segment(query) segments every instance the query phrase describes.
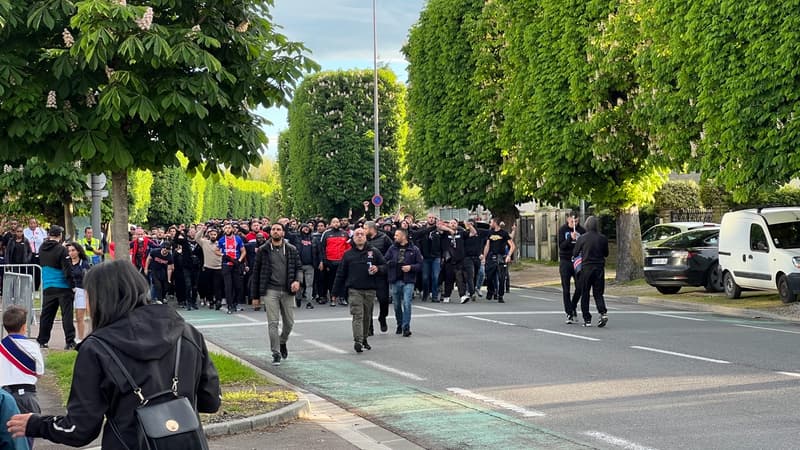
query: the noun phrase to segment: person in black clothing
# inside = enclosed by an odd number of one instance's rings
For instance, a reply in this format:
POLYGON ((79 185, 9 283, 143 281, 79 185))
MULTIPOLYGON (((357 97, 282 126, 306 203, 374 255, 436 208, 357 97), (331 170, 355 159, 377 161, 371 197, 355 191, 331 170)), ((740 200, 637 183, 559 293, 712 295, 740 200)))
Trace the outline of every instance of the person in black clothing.
POLYGON ((75 349, 75 329, 73 321, 73 293, 66 279, 70 264, 67 250, 62 244, 63 228, 55 225, 49 229, 48 238, 40 247, 39 262, 42 267, 42 278, 43 298, 40 319, 39 335, 37 341, 41 347, 47 348, 56 314, 59 308, 61 309, 62 321, 62 327, 64 331, 66 343, 65 350, 75 349))
POLYGON ((598 312, 602 316, 597 327, 604 327, 608 321, 606 305, 604 301, 605 275, 605 260, 609 253, 608 240, 605 236, 599 233, 599 225, 597 217, 591 216, 585 222, 586 233, 578 238, 573 251, 573 256, 582 255, 582 268, 578 277, 581 293, 581 308, 585 327, 591 326, 591 315, 589 309, 589 289, 592 290, 598 312))
POLYGON ((296 306, 300 307, 304 298, 306 301, 306 310, 315 308, 311 302, 315 278, 315 267, 319 265, 319 253, 318 244, 313 238, 311 224, 305 223, 300 227, 300 231, 296 236, 297 249, 299 253, 302 265, 303 275, 302 289, 296 293, 296 306))
POLYGON ((166 298, 167 286, 171 283, 174 269, 174 257, 172 253, 172 243, 166 239, 162 244, 161 248, 151 250, 146 262, 144 269, 144 275, 149 276, 152 286, 153 300, 166 303, 166 298))
POLYGON ((191 263, 190 268, 190 290, 188 296, 187 302, 193 306, 193 309, 197 309, 197 301, 199 294, 198 290, 199 276, 203 267, 203 259, 204 257, 202 248, 196 240, 196 229, 191 228, 186 232, 187 238, 187 245, 189 249, 190 259, 191 263))
MULTIPOLYGON (((375 275, 376 289, 376 294, 379 305, 379 312, 378 319, 381 331, 385 333, 388 329, 387 318, 391 301, 388 281, 385 273, 381 272, 375 275)), ((384 233, 378 230, 377 224, 372 221, 366 221, 364 226, 367 236, 367 243, 378 250, 384 255, 393 244, 392 239, 384 233)), ((370 329, 368 333, 371 337, 374 333, 372 322, 370 320, 370 329)))
POLYGON ((344 255, 336 275, 333 292, 338 298, 347 295, 349 300, 350 312, 353 317, 352 322, 352 329, 355 351, 361 353, 363 348, 368 350, 372 347, 368 344, 367 337, 372 320, 373 307, 376 295, 376 274, 385 270, 385 262, 382 252, 367 244, 366 233, 364 229, 358 228, 353 231, 352 241, 354 245, 344 255))
POLYGON ((101 448, 106 449, 138 449, 147 448, 135 414, 140 402, 110 354, 101 344, 100 339, 114 351, 147 397, 170 389, 175 370, 176 344, 181 341, 177 389, 180 396, 186 397, 196 412, 215 413, 222 402, 218 374, 209 355, 202 334, 185 322, 174 309, 166 305, 148 304, 148 284, 129 261, 117 260, 100 263, 87 272, 84 279, 84 286, 91 309, 93 332, 80 344, 65 415, 55 416, 32 414, 17 414, 7 422, 9 432, 16 436, 36 437, 75 447, 85 446, 102 433, 101 448))
POLYGON ((191 288, 192 276, 192 257, 191 248, 187 238, 185 232, 176 230, 173 255, 174 259, 174 272, 173 279, 176 298, 179 306, 189 310, 197 309, 196 300, 191 297, 192 287, 191 288))
POLYGON ((577 216, 574 212, 570 212, 567 216, 566 223, 559 228, 557 236, 557 241, 559 249, 559 268, 562 290, 564 310, 567 316, 566 323, 571 324, 576 320, 577 314, 577 307, 581 294, 573 264, 573 251, 577 240, 581 235, 585 234, 585 230, 578 222, 577 216), (570 285, 573 278, 575 281, 575 291, 570 299, 570 285))
POLYGON ((472 265, 472 279, 470 285, 470 296, 472 301, 476 301, 478 296, 482 297, 481 290, 484 278, 483 269, 483 252, 488 234, 488 230, 477 228, 475 219, 470 219, 465 224, 469 233, 464 243, 466 260, 465 263, 472 265))
POLYGON ((429 294, 432 302, 439 302, 439 279, 441 268, 441 264, 443 244, 442 229, 444 222, 438 221, 435 215, 429 213, 425 226, 416 231, 413 235, 413 241, 420 250, 424 259, 422 273, 422 301, 427 301, 429 294))
POLYGON ((490 225, 491 229, 484 248, 484 258, 486 266, 486 276, 488 284, 487 297, 487 301, 496 297, 499 303, 504 303, 505 281, 505 276, 508 264, 515 249, 514 243, 510 236, 500 225, 500 219, 492 217, 490 225))
POLYGON ((5 259, 5 264, 30 264, 32 259, 32 251, 30 243, 24 236, 24 230, 21 226, 17 226, 14 230, 14 235, 9 237, 6 242, 5 259))
POLYGON ((445 277, 443 301, 450 302, 454 285, 455 283, 457 286, 460 298, 460 303, 466 303, 470 298, 472 288, 467 286, 472 284, 472 264, 466 262, 466 255, 465 244, 466 240, 469 236, 469 231, 460 227, 457 220, 453 219, 447 224, 447 229, 444 233, 446 245, 445 255, 443 259, 445 277), (469 266, 469 274, 467 275, 467 266, 469 266), (470 279, 469 284, 466 279, 468 276, 470 279))

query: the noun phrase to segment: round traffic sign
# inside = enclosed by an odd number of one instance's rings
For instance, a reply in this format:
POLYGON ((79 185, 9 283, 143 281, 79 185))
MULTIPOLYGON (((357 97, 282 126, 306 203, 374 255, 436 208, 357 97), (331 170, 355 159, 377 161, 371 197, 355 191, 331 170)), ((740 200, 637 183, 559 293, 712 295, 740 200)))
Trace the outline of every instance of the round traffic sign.
POLYGON ((381 195, 377 194, 372 197, 372 204, 375 206, 381 206, 383 202, 383 199, 381 195))

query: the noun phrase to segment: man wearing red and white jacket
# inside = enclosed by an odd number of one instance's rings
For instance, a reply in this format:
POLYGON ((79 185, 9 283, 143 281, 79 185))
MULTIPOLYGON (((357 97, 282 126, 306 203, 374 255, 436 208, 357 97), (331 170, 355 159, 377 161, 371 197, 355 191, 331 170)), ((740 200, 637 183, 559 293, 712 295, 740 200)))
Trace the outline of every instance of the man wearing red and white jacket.
MULTIPOLYGON (((319 250, 321 261, 319 264, 319 268, 325 279, 323 286, 325 291, 319 295, 323 297, 332 290, 337 271, 345 252, 350 249, 349 237, 349 232, 341 229, 339 219, 335 217, 331 219, 330 228, 323 233, 320 239, 320 246, 319 250)), ((339 298, 339 304, 344 306, 348 305, 346 298, 339 298)), ((331 295, 330 302, 330 306, 334 307, 337 304, 331 295)))

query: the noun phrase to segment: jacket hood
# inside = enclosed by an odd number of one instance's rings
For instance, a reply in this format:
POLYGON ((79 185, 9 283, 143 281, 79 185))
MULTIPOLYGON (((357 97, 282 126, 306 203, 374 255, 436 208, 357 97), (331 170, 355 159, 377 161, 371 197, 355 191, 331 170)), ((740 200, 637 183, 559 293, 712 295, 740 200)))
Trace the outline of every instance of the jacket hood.
POLYGON ((54 247, 61 245, 61 243, 53 240, 47 239, 41 245, 39 249, 39 251, 52 249, 54 247))
POLYGON ((115 349, 139 361, 158 360, 172 352, 174 347, 185 328, 185 323, 183 319, 171 306, 162 304, 155 304, 141 306, 135 309, 127 316, 107 326, 96 330, 93 334, 112 344, 115 349))
POLYGON ((587 232, 597 232, 599 231, 598 226, 598 220, 595 216, 591 216, 587 218, 587 219, 584 226, 587 232))

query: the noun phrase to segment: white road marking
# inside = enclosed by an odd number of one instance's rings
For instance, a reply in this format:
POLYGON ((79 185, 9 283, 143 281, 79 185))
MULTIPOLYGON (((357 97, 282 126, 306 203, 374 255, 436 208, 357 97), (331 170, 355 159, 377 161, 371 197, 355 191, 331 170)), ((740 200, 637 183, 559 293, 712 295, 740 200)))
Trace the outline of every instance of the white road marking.
POLYGON ((433 308, 416 305, 414 305, 414 308, 422 309, 423 310, 435 312, 440 313, 448 313, 448 311, 436 309, 433 308))
POLYGON ((520 297, 525 298, 539 300, 541 300, 549 302, 555 302, 558 300, 548 298, 540 297, 525 295, 519 295, 520 297))
POLYGON ((516 326, 516 324, 488 319, 472 316, 466 316, 466 318, 482 321, 493 323, 501 325, 512 326, 516 326))
POLYGON ((729 361, 713 359, 709 358, 681 353, 657 349, 648 347, 636 346, 631 346, 631 348, 654 352, 664 354, 705 361, 714 363, 723 364, 730 364, 729 361))
POLYGON ((347 354, 348 352, 324 343, 315 340, 307 339, 304 342, 328 351, 339 354, 347 354))
POLYGON ((242 318, 248 321, 261 324, 266 324, 266 322, 265 321, 250 317, 246 315, 239 315, 236 317, 242 318))
POLYGON ((460 388, 447 388, 447 390, 455 394, 487 403, 519 414, 525 417, 542 417, 546 415, 542 412, 530 410, 524 408, 501 400, 495 399, 460 388))
POLYGON ((800 378, 800 373, 791 372, 787 372, 779 371, 780 372, 776 372, 776 373, 792 377, 800 378))
POLYGON ((388 372, 407 378, 417 381, 425 381, 425 378, 420 377, 412 373, 393 368, 370 360, 362 361, 365 364, 384 371, 388 372))
POLYGON ((611 445, 629 450, 656 450, 653 448, 644 446, 604 433, 596 431, 586 431, 584 434, 611 445))
POLYGON ((704 319, 687 317, 669 314, 659 313, 651 313, 651 315, 653 315, 663 317, 682 319, 686 320, 699 321, 707 321, 704 319))
POLYGON ((567 333, 560 332, 551 330, 541 329, 534 330, 539 332, 569 337, 585 340, 592 341, 600 341, 600 339, 584 336, 567 333))
POLYGON ((199 325, 194 327, 200 330, 205 329, 217 329, 222 328, 241 327, 262 326, 266 325, 266 322, 261 322, 259 323, 226 323, 210 325, 199 325))
POLYGON ((800 332, 787 330, 755 326, 738 324, 735 326, 750 328, 762 330, 773 331, 785 333, 796 334, 800 334, 800 332))

